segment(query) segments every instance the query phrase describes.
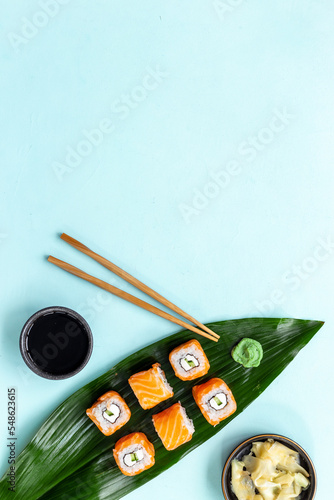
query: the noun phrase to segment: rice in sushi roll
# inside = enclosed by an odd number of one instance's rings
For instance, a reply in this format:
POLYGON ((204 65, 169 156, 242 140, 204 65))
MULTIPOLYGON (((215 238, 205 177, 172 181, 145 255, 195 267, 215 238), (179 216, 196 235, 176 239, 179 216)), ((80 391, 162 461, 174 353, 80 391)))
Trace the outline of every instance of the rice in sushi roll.
POLYGON ((197 340, 193 339, 173 349, 169 356, 169 360, 177 377, 184 381, 196 379, 206 374, 210 370, 210 365, 206 355, 201 345, 197 340))
POLYGON ((107 436, 110 436, 128 422, 131 416, 130 409, 122 397, 116 391, 110 391, 98 398, 94 405, 85 411, 87 415, 96 425, 103 434, 107 436))
POLYGON ((193 387, 192 392, 196 403, 200 409, 203 415, 210 424, 214 426, 234 413, 237 407, 234 397, 230 389, 224 381, 218 378, 212 378, 206 383, 193 387))
POLYGON ((161 368, 159 363, 154 363, 151 369, 137 373, 131 376, 128 381, 140 404, 143 409, 148 409, 152 408, 161 402, 173 396, 173 389, 168 383, 164 372, 161 368))
POLYGON ((133 476, 139 474, 153 466, 155 462, 155 450, 153 444, 149 441, 144 433, 138 432, 134 432, 118 440, 113 451, 113 455, 118 466, 122 473, 127 476, 133 476))
POLYGON ((180 402, 178 402, 160 413, 153 415, 152 419, 155 429, 159 436, 164 446, 168 451, 173 450, 183 444, 191 440, 195 429, 192 420, 188 418, 185 410, 182 406, 180 402))

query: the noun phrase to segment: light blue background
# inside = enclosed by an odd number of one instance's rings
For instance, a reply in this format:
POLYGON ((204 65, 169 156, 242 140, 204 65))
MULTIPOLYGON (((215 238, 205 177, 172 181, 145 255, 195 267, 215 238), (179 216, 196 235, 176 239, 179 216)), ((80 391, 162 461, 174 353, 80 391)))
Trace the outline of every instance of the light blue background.
POLYGON ((231 448, 245 438, 260 432, 283 433, 300 443, 313 457, 319 476, 318 500, 332 499, 332 466, 327 450, 332 439, 333 391, 333 289, 334 265, 333 242, 333 164, 334 6, 331 0, 197 1, 71 0, 52 15, 40 15, 42 1, 1 1, 1 185, 0 257, 1 277, 1 400, 0 404, 1 474, 6 468, 6 387, 18 387, 18 451, 22 450, 51 411, 71 393, 137 349, 177 330, 173 325, 116 298, 110 296, 48 264, 45 257, 50 253, 134 293, 133 289, 61 241, 58 233, 65 231, 120 265, 204 322, 253 316, 285 316, 325 320, 327 324, 265 393, 223 431, 164 474, 126 498, 130 499, 213 500, 222 498, 220 480, 222 467, 231 448), (48 305, 64 305, 80 311, 91 324, 95 341, 93 356, 85 369, 72 379, 55 383, 38 377, 28 370, 19 356, 18 339, 23 322, 35 311, 48 305), (56 176, 55 162, 64 164, 68 146, 75 149, 85 137, 83 131, 92 131, 107 117, 115 127, 72 171, 56 176), (267 130, 277 112, 290 115, 280 132, 267 130), (30 32, 29 39, 18 38, 27 27, 27 20, 44 26, 30 32), (134 97, 121 114, 118 101, 129 94, 134 97), (246 143, 260 134, 260 144, 246 153, 246 143), (146 76, 158 67, 165 74, 154 81, 146 76), (220 186, 209 184, 217 173, 222 181, 220 186), (147 81, 153 89, 142 91, 147 81))

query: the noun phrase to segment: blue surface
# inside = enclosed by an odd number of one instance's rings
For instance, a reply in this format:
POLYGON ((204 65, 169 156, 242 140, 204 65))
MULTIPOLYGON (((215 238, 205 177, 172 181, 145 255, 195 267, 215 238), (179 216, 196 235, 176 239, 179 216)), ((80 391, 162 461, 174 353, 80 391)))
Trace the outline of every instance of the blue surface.
POLYGON ((221 498, 220 475, 225 460, 232 447, 245 438, 260 432, 282 433, 301 443, 314 460, 319 476, 318 500, 332 499, 332 468, 328 453, 333 411, 333 307, 332 296, 334 272, 333 190, 334 132, 333 96, 334 74, 334 5, 330 0, 233 1, 127 1, 79 0, 49 2, 48 14, 41 14, 43 1, 1 1, 1 170, 0 240, 1 296, 1 401, 0 408, 1 472, 5 471, 7 458, 6 387, 18 388, 18 451, 22 450, 51 411, 71 393, 138 348, 175 331, 174 325, 108 295, 48 264, 45 257, 50 253, 132 292, 132 288, 62 242, 58 233, 65 231, 112 260, 203 321, 254 316, 285 316, 325 320, 327 324, 268 390, 222 432, 163 475, 126 497, 130 500, 164 498, 172 500, 221 498), (91 324, 95 341, 93 356, 85 369, 73 379, 57 382, 41 379, 28 370, 19 355, 18 340, 22 324, 37 309, 51 305, 64 305, 80 311, 91 324))

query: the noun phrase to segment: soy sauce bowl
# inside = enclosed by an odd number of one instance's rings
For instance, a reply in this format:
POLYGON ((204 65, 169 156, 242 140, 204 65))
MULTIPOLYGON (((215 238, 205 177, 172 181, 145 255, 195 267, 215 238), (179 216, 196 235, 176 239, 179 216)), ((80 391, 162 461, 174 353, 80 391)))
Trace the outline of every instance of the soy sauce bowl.
POLYGON ((69 378, 80 372, 86 365, 91 357, 93 346, 93 339, 91 330, 88 324, 84 318, 74 310, 65 307, 57 306, 51 306, 38 311, 29 318, 23 327, 20 338, 20 351, 24 361, 33 372, 42 377, 53 380, 59 380, 69 378))
POLYGON ((264 442, 268 439, 273 439, 299 453, 300 460, 300 464, 309 474, 310 485, 307 489, 302 491, 301 495, 299 496, 299 500, 313 500, 315 497, 317 483, 316 472, 312 460, 303 448, 291 439, 280 435, 272 434, 262 434, 247 439, 241 443, 232 451, 225 464, 222 475, 222 489, 225 500, 238 500, 237 496, 233 493, 231 483, 231 463, 234 459, 241 460, 244 455, 250 453, 254 441, 264 442))

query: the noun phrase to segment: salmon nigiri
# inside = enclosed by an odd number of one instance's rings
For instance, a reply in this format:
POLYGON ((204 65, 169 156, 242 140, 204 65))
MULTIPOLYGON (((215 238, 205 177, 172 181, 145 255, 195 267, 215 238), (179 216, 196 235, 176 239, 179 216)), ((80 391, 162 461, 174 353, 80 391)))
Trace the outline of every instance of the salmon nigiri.
POLYGON ((173 389, 168 383, 164 372, 160 367, 160 363, 154 363, 151 369, 137 373, 131 376, 128 381, 139 402, 143 409, 148 409, 152 408, 161 402, 173 396, 173 389))
POLYGON ((195 430, 191 419, 189 419, 184 408, 182 407, 180 401, 160 413, 153 415, 152 419, 155 429, 159 436, 165 448, 170 451, 191 440, 195 430))

